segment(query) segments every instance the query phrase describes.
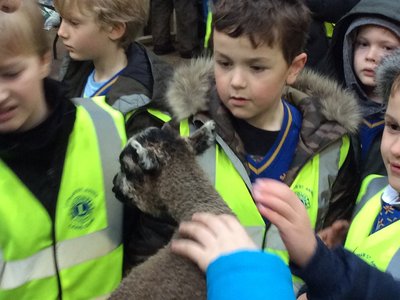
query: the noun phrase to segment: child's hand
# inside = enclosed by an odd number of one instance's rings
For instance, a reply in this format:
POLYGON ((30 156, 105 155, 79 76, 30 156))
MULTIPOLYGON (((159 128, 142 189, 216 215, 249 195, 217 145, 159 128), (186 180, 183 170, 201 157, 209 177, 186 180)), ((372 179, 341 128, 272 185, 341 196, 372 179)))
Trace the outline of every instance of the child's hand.
POLYGON ((318 232, 318 235, 328 248, 333 248, 340 245, 343 245, 344 242, 350 225, 348 220, 337 220, 330 226, 326 228, 325 228, 318 232))
POLYGON ((215 215, 207 213, 198 213, 193 215, 191 222, 184 222, 179 225, 179 233, 185 238, 173 240, 171 244, 171 250, 176 253, 186 257, 192 260, 205 272, 209 264, 221 255, 241 249, 256 249, 257 247, 236 218, 230 215, 215 215))
POLYGON ((253 186, 253 195, 258 207, 260 213, 264 216, 273 224, 278 228, 281 237, 288 251, 291 260, 301 267, 306 265, 314 254, 317 244, 313 229, 312 230, 307 212, 303 204, 296 195, 287 185, 275 180, 269 179, 258 179, 253 186))

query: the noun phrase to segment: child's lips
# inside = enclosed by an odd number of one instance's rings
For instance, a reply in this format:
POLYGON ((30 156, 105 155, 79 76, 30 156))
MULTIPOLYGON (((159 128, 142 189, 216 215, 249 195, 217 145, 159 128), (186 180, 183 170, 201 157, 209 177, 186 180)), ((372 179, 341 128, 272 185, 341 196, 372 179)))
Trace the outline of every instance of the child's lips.
POLYGON ((390 165, 391 173, 395 174, 396 175, 400 175, 400 163, 395 163, 391 162, 390 165))
POLYGON ((249 101, 247 98, 239 97, 232 97, 230 98, 230 102, 232 102, 234 104, 243 104, 249 101))
POLYGON ((0 108, 0 122, 4 122, 7 121, 13 117, 13 113, 16 107, 10 107, 6 108, 0 108))
POLYGON ((372 69, 364 69, 363 72, 365 76, 371 77, 375 77, 375 71, 372 69))

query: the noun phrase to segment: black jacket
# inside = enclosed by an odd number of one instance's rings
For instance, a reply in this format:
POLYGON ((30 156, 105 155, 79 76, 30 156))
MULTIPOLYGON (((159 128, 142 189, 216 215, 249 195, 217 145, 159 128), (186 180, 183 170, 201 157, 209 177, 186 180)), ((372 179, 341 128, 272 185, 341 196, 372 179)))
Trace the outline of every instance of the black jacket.
POLYGON ((36 127, 25 132, 4 134, 0 134, 0 157, 30 190, 47 210, 53 221, 55 216, 56 202, 60 185, 65 156, 69 137, 74 125, 76 113, 76 107, 71 101, 67 100, 59 85, 56 81, 49 79, 45 79, 44 83, 46 100, 52 112, 47 119, 36 127))
POLYGON ((354 254, 341 247, 331 250, 326 247, 321 240, 317 239, 318 243, 317 249, 311 260, 305 268, 300 268, 293 264, 289 265, 293 274, 303 279, 307 285, 307 295, 309 300, 318 299, 342 300, 346 299, 353 300, 359 299, 362 300, 385 299, 398 299, 400 294, 400 282, 396 280, 388 273, 382 272, 368 264, 354 254))

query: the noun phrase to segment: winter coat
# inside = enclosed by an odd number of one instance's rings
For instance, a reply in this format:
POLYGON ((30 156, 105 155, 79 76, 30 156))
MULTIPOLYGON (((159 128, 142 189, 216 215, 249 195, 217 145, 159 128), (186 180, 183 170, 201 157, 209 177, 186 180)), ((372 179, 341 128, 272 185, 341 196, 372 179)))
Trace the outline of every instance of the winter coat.
POLYGON ((361 299, 365 300, 380 299, 397 299, 400 292, 400 283, 394 279, 392 275, 381 271, 373 267, 352 253, 342 247, 338 247, 332 250, 328 249, 321 240, 317 238, 318 244, 316 251, 308 264, 303 269, 293 264, 290 266, 293 274, 302 278, 307 283, 307 295, 309 300, 326 299, 338 300, 345 299, 361 299))
MULTIPOLYGON (((303 125, 295 156, 285 179, 285 183, 290 185, 294 180, 301 169, 313 156, 332 143, 338 141, 345 135, 355 132, 359 124, 360 116, 356 101, 351 95, 344 91, 334 83, 310 71, 304 71, 294 87, 287 87, 284 97, 298 108, 303 115, 303 125)), ((241 160, 248 172, 243 145, 233 127, 230 115, 222 104, 217 95, 213 75, 213 64, 210 60, 200 59, 177 69, 172 81, 169 86, 167 100, 174 117, 178 121, 191 116, 202 121, 213 119, 217 125, 217 134, 222 138, 241 160)), ((329 208, 323 222, 316 224, 320 227, 327 226, 339 218, 350 218, 354 202, 357 194, 359 182, 357 177, 351 149, 333 186, 332 197, 329 201, 329 208)), ((140 221, 140 226, 136 227, 136 237, 129 246, 131 250, 143 258, 155 252, 157 248, 165 244, 173 233, 166 235, 167 227, 163 225, 164 220, 152 218, 150 223, 140 221)), ((171 219, 167 224, 174 224, 171 219)))
MULTIPOLYGON (((354 133, 359 125, 360 117, 358 105, 353 96, 339 88, 336 83, 326 79, 309 70, 304 70, 292 87, 287 87, 282 97, 297 107, 302 114, 303 119, 299 142, 291 165, 284 180, 286 184, 290 186, 303 166, 316 154, 332 143, 342 138, 344 135, 354 133)), ((174 78, 168 91, 167 100, 176 119, 181 120, 193 115, 195 119, 213 119, 217 125, 216 131, 241 160, 246 169, 247 163, 245 157, 244 147, 232 124, 231 116, 218 97, 213 76, 213 62, 200 60, 196 63, 182 67, 176 71, 174 78)), ((351 153, 347 158, 333 187, 332 196, 330 200, 331 208, 327 213, 324 226, 340 217, 345 218, 350 216, 357 191, 350 190, 357 187, 359 183, 354 173, 355 172, 351 153)))
MULTIPOLYGON (((384 25, 400 36, 400 2, 396 1, 388 0, 377 1, 373 0, 362 0, 347 14, 336 24, 330 47, 326 57, 322 62, 319 69, 323 73, 336 79, 347 88, 355 92, 360 104, 362 112, 364 118, 372 115, 376 115, 383 119, 383 115, 385 110, 385 106, 375 102, 368 98, 360 86, 354 74, 353 67, 353 52, 351 38, 351 34, 347 36, 347 32, 350 26, 354 26, 355 22, 360 22, 365 25, 373 22, 384 25), (347 44, 349 49, 345 50, 347 44)), ((361 179, 370 174, 377 174, 386 175, 386 170, 380 157, 380 150, 381 136, 379 133, 373 140, 366 157, 373 158, 361 161, 361 148, 358 146, 356 150, 357 159, 359 166, 361 179)), ((360 141, 355 137, 355 144, 360 141)))
MULTIPOLYGON (((126 126, 128 138, 143 128, 151 126, 161 126, 162 122, 148 114, 144 109, 150 106, 155 109, 166 111, 167 109, 163 104, 163 98, 165 94, 167 79, 172 75, 172 67, 139 43, 135 42, 130 45, 126 51, 128 61, 128 65, 122 72, 107 94, 107 103, 113 105, 122 98, 122 102, 128 102, 136 112, 126 120, 126 126)), ((67 87, 67 97, 81 97, 89 75, 93 70, 94 66, 91 61, 76 61, 71 59, 68 63, 66 72, 61 82, 67 87)))

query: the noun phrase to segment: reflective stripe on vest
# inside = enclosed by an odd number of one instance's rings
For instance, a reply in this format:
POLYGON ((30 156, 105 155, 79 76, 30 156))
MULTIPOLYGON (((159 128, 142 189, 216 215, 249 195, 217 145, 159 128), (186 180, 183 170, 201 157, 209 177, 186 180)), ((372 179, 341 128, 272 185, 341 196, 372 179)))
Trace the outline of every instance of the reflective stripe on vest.
MULTIPOLYGON (((246 170, 237 156, 222 139, 217 134, 215 146, 208 149, 201 155, 197 157, 199 163, 223 199, 236 215, 256 244, 261 248, 263 247, 265 232, 265 223, 262 217, 259 213, 253 200, 250 192, 251 188, 251 183, 246 170)), ((187 136, 195 131, 196 127, 189 123, 187 119, 180 122, 180 135, 187 136)))
POLYGON ((373 175, 365 178, 360 191, 360 196, 357 200, 357 212, 352 221, 345 244, 345 248, 352 252, 371 265, 381 270, 389 273, 398 280, 400 280, 400 240, 398 237, 400 230, 400 222, 397 221, 382 229, 370 235, 371 230, 375 220, 381 209, 381 197, 384 190, 388 183, 387 177, 373 175))
POLYGON ((16 175, 0 160, 0 187, 2 202, 0 210, 0 218, 2 225, 0 229, 0 298, 18 299, 23 298, 29 299, 40 298, 54 299, 60 297, 57 280, 57 273, 61 274, 62 299, 78 299, 91 298, 108 294, 120 283, 122 268, 122 248, 121 244, 122 216, 122 206, 115 198, 112 192, 112 178, 118 169, 117 158, 126 140, 124 134, 122 117, 110 108, 104 110, 92 101, 86 99, 77 107, 75 124, 70 136, 57 203, 55 225, 51 221, 47 212, 40 203, 20 181, 16 175), (80 168, 91 171, 90 176, 81 176, 80 168), (104 272, 112 272, 112 278, 103 279, 104 272), (57 243, 53 246, 53 235, 57 243), (17 222, 21 218, 25 222, 17 222))
MULTIPOLYGON (((143 94, 135 94, 131 95, 127 95, 123 96, 116 100, 112 106, 115 109, 120 112, 124 115, 125 122, 139 109, 146 106, 151 102, 150 98, 143 94)), ((147 112, 160 120, 164 122, 168 122, 172 119, 168 113, 151 108, 146 108, 147 112)))

